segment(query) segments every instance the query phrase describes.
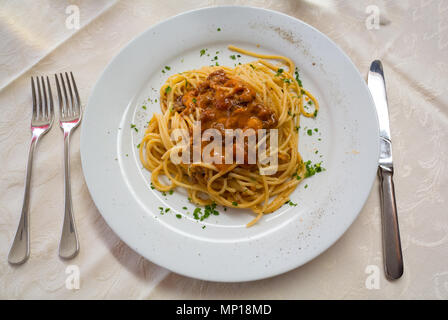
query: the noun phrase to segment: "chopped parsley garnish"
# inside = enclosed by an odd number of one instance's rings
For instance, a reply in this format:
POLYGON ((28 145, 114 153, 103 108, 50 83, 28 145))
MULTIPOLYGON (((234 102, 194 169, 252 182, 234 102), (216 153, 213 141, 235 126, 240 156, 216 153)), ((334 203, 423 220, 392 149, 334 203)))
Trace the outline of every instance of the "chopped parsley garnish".
POLYGON ((182 215, 180 214, 176 214, 176 218, 181 219, 182 217, 182 215))
POLYGON ((253 70, 254 69, 255 71, 255 67, 251 64, 250 63, 250 68, 251 66, 253 70))
POLYGON ((193 213, 194 218, 197 220, 201 219, 200 218, 199 215, 201 212, 201 208, 196 208, 193 213))
POLYGON ((194 98, 192 99, 193 103, 197 104, 195 103, 197 102, 196 98, 194 98))
POLYGON ((135 124, 131 124, 130 126, 132 130, 133 128, 137 133, 138 131, 138 129, 135 124))
POLYGON ((308 188, 308 184, 307 183, 304 187, 305 189, 308 188))
POLYGON ((136 147, 139 149, 141 144, 138 144, 136 147))
POLYGON ((216 209, 217 204, 214 202, 211 203, 213 204, 207 205, 204 207, 204 211, 202 211, 202 209, 198 207, 194 210, 193 215, 194 219, 201 221, 202 221, 207 218, 211 215, 219 215, 219 213, 216 209))
POLYGON ((205 229, 207 227, 204 225, 203 224, 202 229, 205 229))
POLYGON ((188 208, 184 206, 182 209, 185 210, 189 209, 188 208))
POLYGON ((171 67, 167 66, 165 66, 165 69, 169 71, 170 69, 171 71, 171 67))
POLYGON ((233 206, 238 206, 238 203, 234 201, 232 203, 233 206))
POLYGON ((217 28, 217 31, 220 32, 221 30, 221 28, 217 28))
POLYGON ((211 214, 215 215, 219 215, 219 213, 216 209, 215 211, 217 205, 216 204, 214 201, 211 205, 206 205, 204 211, 204 219, 208 217, 211 214))
POLYGON ((142 107, 145 111, 147 108, 144 104, 142 107))
POLYGON ((281 68, 280 67, 277 71, 276 76, 280 76, 283 72, 284 70, 281 68))
POLYGON ((285 204, 289 204, 291 206, 297 206, 297 203, 294 203, 290 200, 289 200, 285 202, 285 204))
POLYGON ((200 52, 200 56, 202 56, 206 53, 207 49, 201 49, 200 52))
POLYGON ((231 55, 230 57, 232 60, 236 60, 236 56, 235 55, 231 55))
POLYGON ((169 212, 170 210, 170 208, 158 207, 159 211, 161 212, 158 212, 162 215, 164 215, 164 214, 169 212))
POLYGON ((315 110, 314 115, 314 117, 317 117, 318 111, 319 110, 315 110))
POLYGON ((155 188, 152 182, 151 183, 150 185, 151 189, 155 189, 155 188))
MULTIPOLYGON (((300 87, 303 87, 302 83, 299 77, 299 73, 297 68, 296 67, 295 74, 295 78, 297 82, 300 87)), ((302 94, 304 93, 302 89, 302 94)))
POLYGON ((165 92, 166 94, 170 92, 171 91, 171 87, 169 86, 167 86, 165 90, 165 92))
POLYGON ((325 170, 326 169, 321 166, 321 161, 320 163, 312 164, 310 159, 306 162, 305 163, 306 172, 305 174, 305 178, 311 177, 317 173, 321 172, 325 170))
POLYGON ((307 133, 310 137, 312 134, 312 129, 308 129, 307 132, 307 133))

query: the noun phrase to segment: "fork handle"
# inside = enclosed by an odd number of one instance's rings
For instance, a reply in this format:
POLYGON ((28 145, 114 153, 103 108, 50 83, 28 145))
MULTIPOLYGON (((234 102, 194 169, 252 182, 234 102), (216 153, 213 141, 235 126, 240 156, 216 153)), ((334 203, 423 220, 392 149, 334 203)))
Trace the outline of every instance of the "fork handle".
POLYGON ((401 277, 403 273, 403 262, 397 212, 393 179, 393 171, 380 167, 378 171, 381 183, 380 187, 382 218, 382 225, 383 251, 385 271, 386 277, 391 280, 397 279, 401 277))
POLYGON ((73 212, 72 207, 71 185, 70 180, 70 131, 64 131, 64 160, 65 200, 65 204, 64 217, 61 237, 59 245, 59 255, 61 258, 68 259, 72 258, 76 256, 79 250, 79 244, 73 212))
POLYGON ((32 136, 29 152, 26 172, 25 187, 24 196, 20 220, 15 236, 14 240, 9 252, 8 259, 9 263, 14 264, 21 264, 25 262, 28 258, 30 253, 30 244, 29 235, 30 231, 29 220, 29 209, 30 187, 32 172, 33 155, 39 138, 36 134, 32 136))

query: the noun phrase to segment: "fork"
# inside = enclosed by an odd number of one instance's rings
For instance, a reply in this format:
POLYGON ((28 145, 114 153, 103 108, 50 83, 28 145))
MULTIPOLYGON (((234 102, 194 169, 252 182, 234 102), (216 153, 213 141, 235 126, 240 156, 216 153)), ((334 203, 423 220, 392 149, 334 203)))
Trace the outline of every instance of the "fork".
POLYGON ((65 76, 67 84, 65 83, 63 75, 59 73, 61 85, 56 74, 55 77, 58 95, 60 119, 59 123, 64 135, 64 157, 65 203, 65 207, 63 224, 59 247, 59 257, 66 259, 74 258, 79 251, 79 244, 73 212, 72 205, 71 187, 70 178, 70 153, 69 148, 70 134, 79 124, 81 120, 81 113, 82 113, 80 100, 76 84, 72 72, 70 72, 70 80, 66 71, 65 76))
POLYGON ((19 223, 12 246, 9 252, 8 259, 9 263, 14 264, 22 264, 28 259, 30 252, 30 239, 29 235, 30 231, 29 214, 30 182, 31 182, 33 155, 40 137, 49 131, 52 126, 54 117, 53 101, 50 83, 48 77, 46 77, 47 86, 41 75, 39 83, 39 77, 36 78, 36 82, 31 76, 32 99, 33 103, 32 109, 31 128, 32 136, 26 170, 26 175, 24 196, 21 215, 19 223), (35 81, 37 86, 37 93, 38 101, 36 101, 36 94, 35 81), (47 96, 47 89, 48 91, 48 99, 47 96))

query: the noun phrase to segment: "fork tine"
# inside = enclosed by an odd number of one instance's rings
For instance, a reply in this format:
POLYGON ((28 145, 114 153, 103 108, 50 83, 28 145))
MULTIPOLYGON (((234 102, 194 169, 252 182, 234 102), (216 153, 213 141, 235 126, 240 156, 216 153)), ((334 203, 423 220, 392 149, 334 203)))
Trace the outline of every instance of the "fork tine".
POLYGON ((43 118, 42 117, 42 101, 41 90, 40 86, 39 79, 40 78, 36 77, 37 88, 38 92, 38 112, 37 119, 43 118))
POLYGON ((72 84, 74 89, 77 105, 77 113, 80 114, 81 110, 81 104, 80 99, 77 88, 75 80, 72 72, 70 72, 71 77, 72 81, 72 84))
POLYGON ((57 89, 58 97, 59 107, 60 117, 64 117, 65 115, 63 109, 63 104, 62 95, 59 82, 58 79, 57 74, 55 74, 55 78, 57 89))
POLYGON ((34 81, 33 77, 31 77, 32 96, 33 103, 32 116, 33 119, 37 119, 37 110, 36 97, 34 81))
POLYGON ((49 114, 50 120, 53 120, 54 116, 54 112, 53 101, 51 87, 49 80, 49 79, 48 75, 46 78, 47 82, 49 98, 49 114))
POLYGON ((66 116, 71 116, 70 111, 69 103, 68 99, 67 90, 66 92, 66 87, 62 73, 60 74, 60 78, 62 86, 62 91, 64 96, 65 102, 65 107, 64 111, 66 116))
POLYGON ((44 104, 42 108, 42 116, 41 114, 42 119, 48 119, 49 114, 47 108, 48 108, 47 97, 46 86, 42 75, 40 79, 41 81, 42 86, 43 100, 44 104))
POLYGON ((66 79, 67 81, 67 85, 70 96, 70 101, 71 103, 69 109, 70 107, 70 111, 71 115, 75 115, 76 114, 75 107, 74 98, 73 100, 73 95, 71 87, 70 80, 68 76, 67 72, 65 72, 66 79))

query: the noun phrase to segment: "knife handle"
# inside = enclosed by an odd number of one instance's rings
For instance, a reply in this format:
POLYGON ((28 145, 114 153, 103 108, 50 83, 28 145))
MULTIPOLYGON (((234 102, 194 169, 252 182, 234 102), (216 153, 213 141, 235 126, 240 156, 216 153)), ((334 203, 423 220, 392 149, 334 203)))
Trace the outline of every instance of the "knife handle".
POLYGON ((394 187, 393 178, 393 171, 380 167, 378 172, 381 182, 380 190, 381 198, 382 220, 383 257, 386 277, 390 280, 398 279, 403 275, 403 261, 400 238, 398 221, 394 187))

